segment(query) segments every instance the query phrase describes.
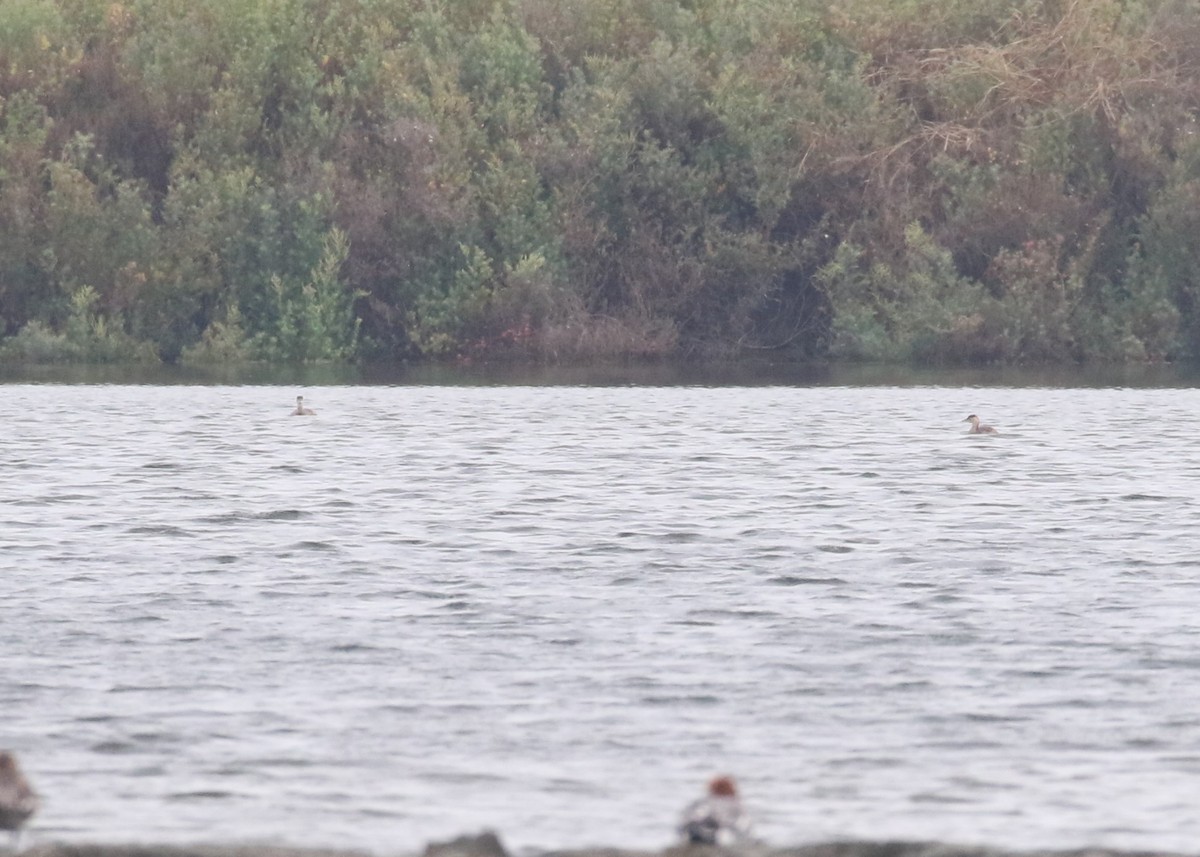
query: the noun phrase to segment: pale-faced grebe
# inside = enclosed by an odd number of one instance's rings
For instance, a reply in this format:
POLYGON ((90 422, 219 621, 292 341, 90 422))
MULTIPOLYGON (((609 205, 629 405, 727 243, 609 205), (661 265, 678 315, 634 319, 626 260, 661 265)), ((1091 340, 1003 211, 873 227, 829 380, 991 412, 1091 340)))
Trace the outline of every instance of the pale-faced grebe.
POLYGON ((21 771, 14 754, 8 751, 0 751, 0 829, 12 831, 14 849, 19 842, 20 828, 39 808, 39 799, 21 771))
POLYGON ((750 835, 750 826, 746 817, 733 780, 727 776, 718 776, 709 783, 707 795, 691 803, 685 808, 678 830, 685 842, 696 844, 727 844, 748 839, 750 835))
POLYGON ((303 401, 303 396, 297 396, 296 403, 296 408, 291 415, 315 415, 315 411, 304 406, 303 401))
POLYGON ((963 422, 971 422, 971 427, 968 432, 970 434, 989 434, 998 433, 996 429, 989 425, 982 424, 978 415, 970 414, 963 422))

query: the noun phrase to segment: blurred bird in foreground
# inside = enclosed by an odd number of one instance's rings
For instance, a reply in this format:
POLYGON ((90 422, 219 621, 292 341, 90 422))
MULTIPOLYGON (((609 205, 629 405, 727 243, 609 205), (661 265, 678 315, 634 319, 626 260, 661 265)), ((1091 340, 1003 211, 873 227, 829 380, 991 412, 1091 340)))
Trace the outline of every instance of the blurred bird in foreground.
POLYGON ((733 779, 727 776, 719 776, 710 781, 707 795, 691 803, 685 808, 678 830, 684 841, 693 844, 727 844, 747 840, 750 836, 750 826, 739 797, 733 779))
POLYGON ((14 754, 8 751, 0 751, 0 830, 12 831, 12 842, 15 849, 19 844, 21 828, 24 824, 39 808, 39 799, 20 769, 14 754))

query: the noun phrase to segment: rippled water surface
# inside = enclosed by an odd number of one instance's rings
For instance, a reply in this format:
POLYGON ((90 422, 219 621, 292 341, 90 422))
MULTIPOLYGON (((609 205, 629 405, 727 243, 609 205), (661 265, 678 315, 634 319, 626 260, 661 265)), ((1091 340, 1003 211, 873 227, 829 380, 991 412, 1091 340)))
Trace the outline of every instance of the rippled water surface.
POLYGON ((783 844, 842 837, 921 837, 1025 847, 1095 844, 1194 851, 1200 838, 1200 570, 1199 390, 892 387, 323 387, 304 390, 317 417, 289 418, 292 387, 5 385, 0 482, 0 743, 17 749, 46 801, 31 838, 159 841, 262 840, 412 852, 428 841, 491 826, 517 848, 603 844, 656 847, 669 842, 676 813, 714 771, 737 775, 763 838, 783 844), (1001 428, 999 437, 968 437, 960 420, 972 411, 1001 428))

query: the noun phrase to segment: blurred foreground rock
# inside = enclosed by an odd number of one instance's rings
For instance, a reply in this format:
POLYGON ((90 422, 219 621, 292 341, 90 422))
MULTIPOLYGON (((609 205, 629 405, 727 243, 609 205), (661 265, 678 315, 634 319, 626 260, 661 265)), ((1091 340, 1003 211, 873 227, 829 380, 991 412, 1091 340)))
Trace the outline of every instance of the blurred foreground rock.
POLYGON ((376 857, 367 852, 350 850, 320 849, 311 849, 264 845, 196 845, 192 846, 131 844, 40 843, 20 850, 20 857, 376 857))
POLYGON ((430 843, 425 849, 423 857, 509 857, 508 853, 496 834, 490 831, 486 831, 480 834, 472 836, 462 836, 444 843, 430 843))
MULTIPOLYGON (((1143 851, 1088 848, 1065 850, 1041 850, 1015 851, 989 847, 965 846, 934 842, 889 842, 847 841, 789 847, 775 847, 760 843, 730 848, 707 846, 674 846, 659 851, 618 849, 599 847, 544 852, 537 857, 1189 857, 1178 853, 1152 850, 1143 851)), ((175 846, 41 843, 21 851, 21 857, 378 857, 368 852, 331 849, 310 849, 263 845, 213 845, 175 846)), ((427 845, 422 857, 511 857, 495 833, 485 833, 427 845)))
POLYGON ((556 851, 543 854, 538 857, 1188 857, 1178 853, 1152 850, 1142 851, 1089 848, 1066 850, 1041 850, 1015 851, 990 847, 957 845, 937 842, 894 841, 890 842, 846 841, 787 847, 779 847, 761 843, 730 847, 686 845, 673 846, 659 851, 639 851, 597 848, 556 851))

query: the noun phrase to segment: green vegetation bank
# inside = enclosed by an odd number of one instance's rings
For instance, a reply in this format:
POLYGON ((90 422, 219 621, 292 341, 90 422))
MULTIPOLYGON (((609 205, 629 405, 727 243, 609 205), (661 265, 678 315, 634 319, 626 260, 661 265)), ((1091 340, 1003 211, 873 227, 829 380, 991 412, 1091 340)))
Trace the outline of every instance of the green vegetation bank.
POLYGON ((772 350, 791 357, 935 362, 1142 361, 1200 357, 1200 3, 1189 0, 69 0, 0 1, 0 356, 9 361, 323 361, 467 357, 575 360, 614 356, 727 356, 772 350))

